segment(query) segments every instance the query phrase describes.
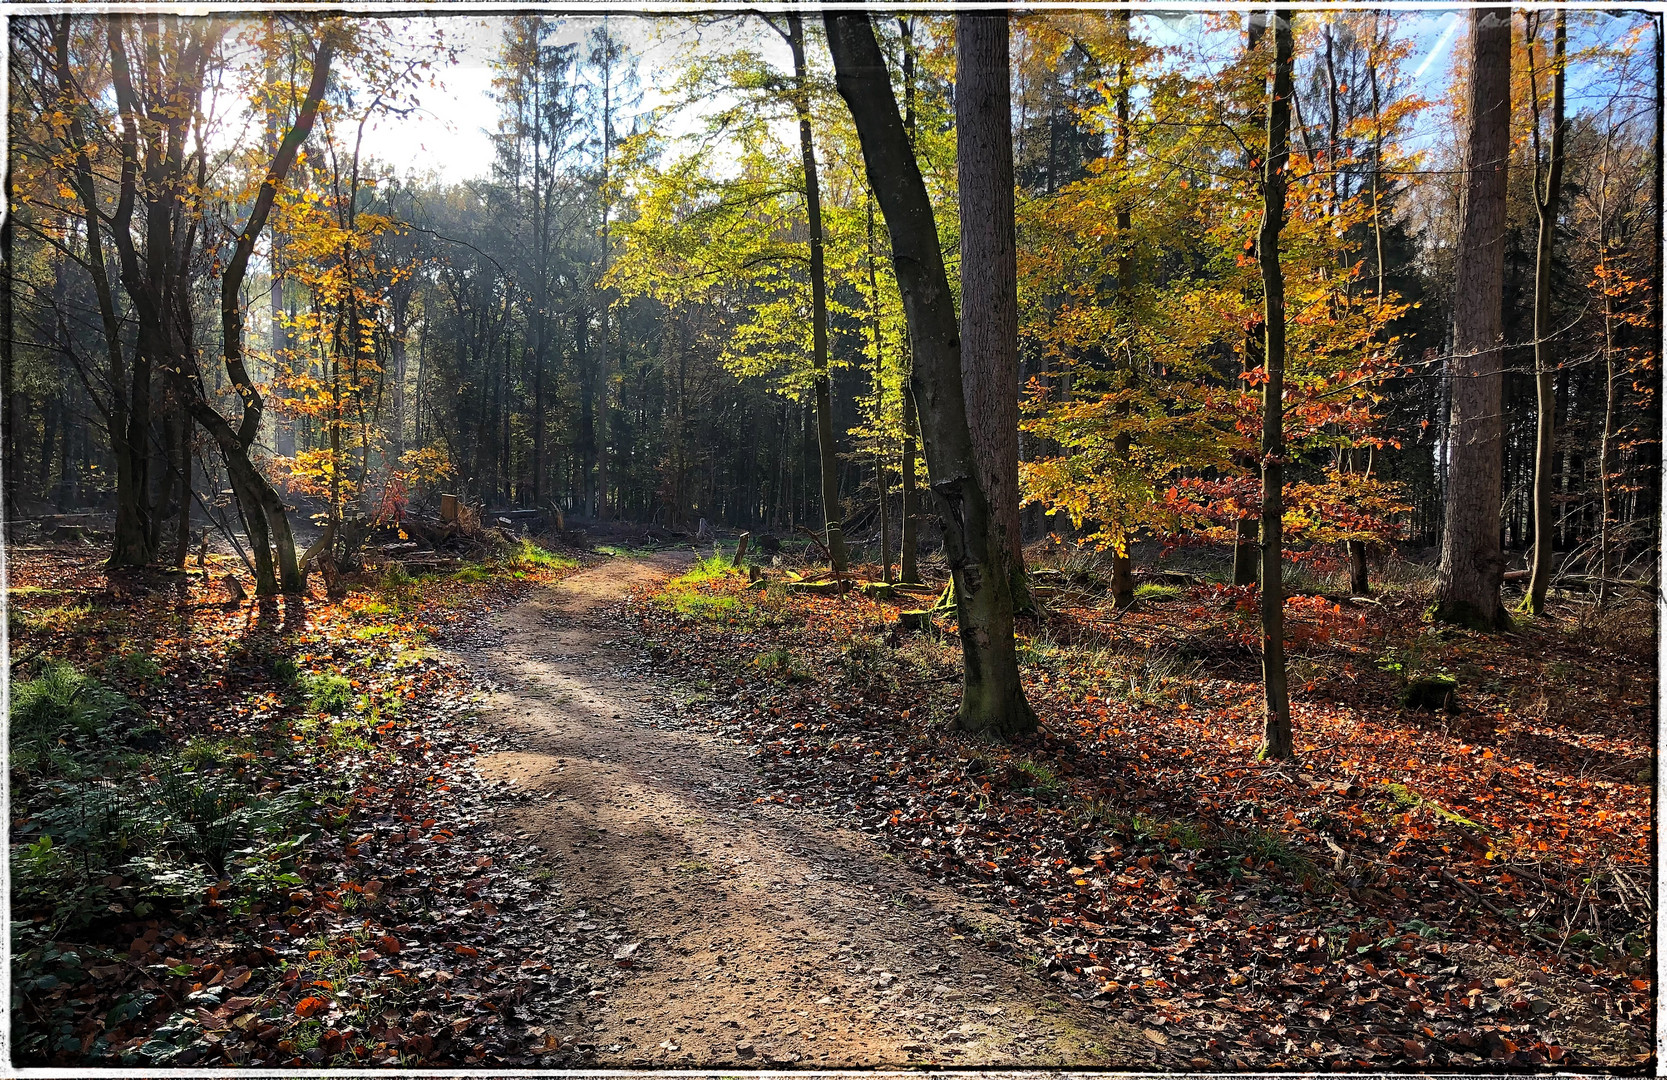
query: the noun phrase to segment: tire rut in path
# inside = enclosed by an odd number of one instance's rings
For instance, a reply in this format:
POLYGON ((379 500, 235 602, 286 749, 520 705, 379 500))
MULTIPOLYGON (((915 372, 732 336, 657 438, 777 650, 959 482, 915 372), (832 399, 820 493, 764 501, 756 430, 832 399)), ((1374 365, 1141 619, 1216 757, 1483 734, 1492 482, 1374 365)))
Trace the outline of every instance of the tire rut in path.
POLYGON ((634 669, 633 625, 618 605, 687 565, 687 555, 616 560, 590 567, 493 619, 502 644, 465 655, 499 683, 483 718, 519 749, 482 758, 483 777, 510 781, 534 797, 508 820, 508 831, 535 844, 570 906, 618 932, 613 948, 637 946, 624 967, 605 950, 593 965, 593 990, 574 1018, 551 1024, 565 1045, 592 1043, 602 1066, 826 1068, 904 1065, 1154 1067, 1162 1054, 1130 1026, 1051 991, 1016 963, 954 934, 953 924, 1009 930, 998 913, 916 873, 860 835, 812 814, 752 800, 763 791, 745 749, 707 734, 649 725, 669 718, 674 689, 634 669))

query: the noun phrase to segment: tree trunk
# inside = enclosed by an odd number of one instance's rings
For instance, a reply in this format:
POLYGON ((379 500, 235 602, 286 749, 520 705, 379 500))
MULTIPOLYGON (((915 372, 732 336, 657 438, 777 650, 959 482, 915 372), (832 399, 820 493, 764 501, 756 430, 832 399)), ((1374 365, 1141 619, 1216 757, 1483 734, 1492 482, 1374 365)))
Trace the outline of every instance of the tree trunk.
MULTIPOLYGON (((144 442, 132 443, 132 411, 143 408, 143 426, 148 426, 149 361, 137 347, 130 368, 123 353, 122 331, 104 255, 100 206, 80 108, 70 108, 68 130, 73 162, 74 186, 83 211, 88 270, 94 286, 107 355, 111 405, 106 414, 110 451, 115 463, 117 507, 111 556, 106 565, 113 568, 142 566, 149 562, 145 464, 144 442)), ((112 238, 124 238, 130 228, 137 187, 136 135, 132 124, 124 124, 117 204, 109 219, 112 238)), ((60 100, 73 104, 79 91, 70 69, 70 16, 65 16, 54 26, 54 66, 60 100)), ((119 49, 119 31, 113 19, 106 28, 113 59, 119 49)))
POLYGON ((889 498, 889 486, 883 455, 877 454, 875 462, 876 468, 876 476, 879 498, 880 541, 883 583, 891 583, 892 554, 890 545, 889 498))
POLYGON ((1233 585, 1238 586, 1255 585, 1258 579, 1258 564, 1259 552, 1256 541, 1257 535, 1257 523, 1247 515, 1238 517, 1236 524, 1236 541, 1234 549, 1233 570, 1233 585))
POLYGON ((179 460, 178 487, 179 502, 172 565, 183 568, 189 555, 191 510, 193 483, 192 475, 193 423, 187 412, 180 417, 177 431, 179 460))
POLYGON ((1008 564, 993 546, 989 503, 979 479, 961 381, 960 335, 929 198, 899 115, 888 72, 867 14, 823 12, 840 93, 850 109, 861 144, 870 188, 876 192, 892 241, 894 264, 915 359, 911 379, 919 414, 931 486, 943 529, 944 549, 953 579, 964 666, 963 692, 956 725, 970 731, 997 735, 1034 730, 1036 720, 1020 684, 1013 630, 1013 607, 1008 564))
POLYGON ((1263 213, 1257 250, 1264 290, 1264 358, 1266 377, 1263 386, 1261 545, 1262 580, 1261 587, 1262 659, 1265 696, 1264 738, 1258 758, 1288 759, 1294 755, 1284 649, 1282 561, 1282 474, 1285 451, 1282 402, 1286 339, 1283 271, 1279 260, 1279 243, 1284 220, 1292 79, 1292 14, 1287 10, 1273 15, 1275 50, 1263 179, 1263 213))
MULTIPOLYGON (((903 583, 919 583, 921 579, 918 568, 918 532, 919 498, 916 477, 916 443, 918 422, 912 387, 906 382, 902 389, 903 433, 902 443, 900 568, 899 577, 903 583)), ((913 366, 911 349, 910 370, 913 366)))
MULTIPOLYGON (((9 519, 17 514, 19 458, 16 436, 19 410, 15 386, 15 362, 12 325, 13 301, 12 281, 15 264, 13 258, 13 229, 12 214, 8 212, 0 223, 0 264, 5 270, 0 276, 0 469, 4 475, 3 495, 5 516, 9 519)), ((14 205, 11 200, 11 172, 9 164, 2 181, 8 205, 14 205)))
POLYGON ((1007 564, 1016 609, 1029 610, 1030 598, 1024 574, 1018 481, 1018 316, 1008 14, 960 12, 956 18, 956 107, 957 161, 961 217, 961 361, 966 406, 981 487, 990 499, 993 551, 1007 564))
POLYGON ((1500 531, 1503 439, 1502 305, 1510 103, 1510 15, 1507 10, 1474 8, 1470 11, 1471 51, 1467 110, 1469 119, 1454 296, 1449 480, 1446 493, 1444 527, 1433 614, 1439 619, 1481 629, 1501 628, 1509 623, 1499 598, 1503 571, 1500 531))
MULTIPOLYGON (((1529 585, 1522 609, 1535 616, 1543 611, 1553 569, 1556 514, 1552 497, 1556 416, 1556 363, 1549 338, 1553 331, 1551 305, 1553 247, 1558 220, 1564 162, 1564 60, 1566 49, 1566 12, 1559 10, 1555 16, 1552 52, 1552 110, 1547 163, 1543 189, 1535 190, 1538 231, 1535 269, 1534 324, 1537 412, 1535 467, 1533 491, 1534 546, 1529 585)), ((1528 54, 1534 142, 1536 153, 1536 188, 1539 184, 1539 111, 1534 47, 1537 43, 1538 17, 1529 15, 1528 54)))
MULTIPOLYGON (((1113 14, 1118 41, 1124 53, 1119 58, 1116 106, 1117 128, 1115 148, 1119 171, 1126 173, 1129 164, 1130 130, 1129 60, 1131 11, 1124 7, 1113 14)), ((1131 320, 1133 261, 1128 246, 1131 241, 1132 221, 1128 203, 1125 198, 1118 203, 1115 220, 1120 247, 1116 265, 1117 293, 1121 319, 1131 320)), ((1134 583, 1129 545, 1132 539, 1126 526, 1121 530, 1124 537, 1123 547, 1113 550, 1110 593, 1115 609, 1128 608, 1134 601, 1134 583)), ((1114 438, 1114 450, 1125 463, 1129 461, 1132 439, 1127 429, 1118 432, 1114 438)), ((1118 407, 1119 416, 1126 419, 1130 414, 1130 403, 1124 400, 1118 407)), ((1131 360, 1125 386, 1132 387, 1136 374, 1131 360)), ((1053 171, 1050 165, 1049 184, 1053 187, 1053 171)))
MULTIPOLYGON (((902 399, 901 522, 899 579, 905 583, 919 583, 918 558, 918 516, 920 511, 916 475, 918 424, 913 394, 907 374, 901 392, 902 399)), ((899 17, 898 21, 902 43, 902 79, 904 90, 904 122, 906 138, 912 153, 915 142, 915 100, 913 15, 899 17)), ((913 351, 908 330, 905 326, 903 340, 905 373, 913 373, 913 351)))
POLYGON ((1352 540, 1347 542, 1350 583, 1350 594, 1356 596, 1368 596, 1370 592, 1366 545, 1364 541, 1352 540))
POLYGON ((811 263, 814 394, 826 543, 834 572, 845 572, 848 562, 839 497, 837 446, 833 429, 830 378, 828 371, 828 341, 825 254, 819 185, 812 136, 809 92, 802 19, 796 11, 787 13, 790 46, 794 67, 794 108, 796 112, 804 175, 811 263))

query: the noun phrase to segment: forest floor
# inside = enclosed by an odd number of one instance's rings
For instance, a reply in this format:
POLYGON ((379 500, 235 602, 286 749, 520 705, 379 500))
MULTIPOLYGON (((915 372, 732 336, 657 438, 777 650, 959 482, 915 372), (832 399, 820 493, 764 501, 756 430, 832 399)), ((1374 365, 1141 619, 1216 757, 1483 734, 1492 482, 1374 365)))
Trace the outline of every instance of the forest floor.
POLYGON ((999 1067, 1117 1064, 1186 1068, 1188 1059, 1149 1042, 1139 1027, 1100 1015, 1024 969, 1020 957, 980 947, 979 939, 1011 937, 1013 919, 956 893, 841 823, 773 801, 747 750, 677 719, 678 688, 646 671, 624 600, 650 593, 693 561, 684 555, 612 560, 580 572, 493 620, 503 637, 461 653, 497 682, 484 718, 515 749, 483 758, 482 774, 534 796, 505 826, 543 848, 573 924, 605 920, 614 962, 557 1031, 564 1044, 593 1047, 596 1065, 642 1067, 875 1067, 927 1062, 999 1067))
MULTIPOLYGON (((1084 1034, 1072 1063, 1105 1067, 1230 1068, 1636 1068, 1651 1059, 1655 624, 1647 598, 1601 610, 1561 594, 1549 616, 1492 636, 1433 626, 1422 617, 1427 582, 1402 565, 1368 602, 1308 592, 1287 603, 1298 760, 1256 762, 1261 712, 1253 593, 1155 567, 1145 572, 1135 609, 1114 612, 1079 555, 1034 559, 1044 612, 1019 621, 1021 661, 1039 732, 996 744, 951 731, 960 663, 950 618, 923 635, 898 631, 899 602, 800 591, 779 570, 752 584, 712 558, 632 604, 653 663, 635 677, 671 676, 670 724, 749 749, 767 807, 853 829, 910 870, 893 872, 910 896, 939 896, 922 879, 948 885, 977 908, 937 928, 935 899, 911 932, 935 949, 984 950, 1011 960, 1048 987, 1084 1034), (1453 692, 1419 708, 1417 686, 1453 692)), ((957 1055, 917 1035, 921 1062, 994 1065, 993 1053, 957 1055)))
POLYGON ((1110 612, 1081 564, 1037 559, 1044 614, 1020 620, 1021 660, 1042 730, 1001 745, 950 732, 959 664, 951 624, 900 634, 895 601, 795 592, 780 569, 753 586, 721 560, 622 547, 554 554, 523 542, 476 564, 408 576, 396 566, 354 578, 347 597, 232 604, 217 585, 229 556, 198 573, 106 574, 85 544, 12 545, 10 571, 14 1058, 34 1064, 560 1067, 1086 1066, 1176 1070, 1238 1068, 1639 1068, 1650 1059, 1655 626, 1646 602, 1596 612, 1563 596, 1551 616, 1490 637, 1428 626, 1416 585, 1389 586, 1368 604, 1305 595, 1290 604, 1298 762, 1259 764, 1254 618, 1246 591, 1150 572, 1132 612, 1110 612), (1455 692, 1434 711, 1407 706, 1407 688, 1432 679, 1455 692))

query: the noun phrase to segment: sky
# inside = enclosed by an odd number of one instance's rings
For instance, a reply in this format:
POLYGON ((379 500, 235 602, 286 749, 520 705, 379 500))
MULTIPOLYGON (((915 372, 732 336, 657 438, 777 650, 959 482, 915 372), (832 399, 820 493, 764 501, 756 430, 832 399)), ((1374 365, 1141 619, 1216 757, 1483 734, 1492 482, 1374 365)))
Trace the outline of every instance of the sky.
MULTIPOLYGON (((386 119, 366 136, 366 148, 377 157, 433 172, 442 181, 455 183, 488 175, 494 153, 488 133, 496 124, 497 104, 491 97, 492 63, 503 35, 501 17, 454 16, 404 20, 413 40, 426 37, 437 23, 458 52, 458 63, 441 71, 442 88, 424 92, 419 113, 402 119, 386 119)), ((1444 97, 1450 84, 1454 48, 1463 42, 1465 11, 1436 8, 1404 12, 1400 32, 1413 41, 1409 89, 1435 102, 1444 97)), ((672 78, 675 56, 694 33, 683 20, 623 15, 610 17, 610 29, 636 52, 644 112, 666 102, 657 87, 672 78)), ((1594 27, 1571 27, 1571 52, 1596 39, 1612 39, 1637 21, 1629 19, 1600 19, 1594 27)), ((1145 16, 1146 32, 1158 41, 1195 29, 1198 15, 1145 16)), ((599 16, 558 17, 555 42, 578 42, 603 19, 599 16)), ((1569 97, 1572 111, 1591 101, 1581 91, 1602 73, 1571 68, 1569 97)), ((787 57, 779 38, 750 19, 758 45, 787 57)), ((1433 125, 1427 131, 1414 133, 1410 149, 1436 136, 1433 125)))
MULTIPOLYGON (((410 162, 435 173, 443 182, 456 183, 489 175, 494 153, 489 133, 497 124, 497 102, 491 98, 492 67, 504 35, 502 17, 456 17, 405 19, 407 33, 414 41, 430 37, 434 25, 442 27, 447 41, 457 50, 458 62, 440 72, 441 89, 424 91, 420 113, 404 119, 389 119, 366 137, 366 148, 376 156, 392 162, 410 162)), ((672 79, 676 54, 691 41, 694 31, 682 20, 623 15, 609 17, 609 30, 635 54, 641 94, 639 110, 646 113, 666 104, 659 87, 672 79)), ((556 17, 552 45, 580 42, 604 20, 600 16, 556 17)), ((756 44, 786 56, 785 46, 766 29, 756 44)), ((737 32, 708 29, 705 37, 732 36, 737 32)))

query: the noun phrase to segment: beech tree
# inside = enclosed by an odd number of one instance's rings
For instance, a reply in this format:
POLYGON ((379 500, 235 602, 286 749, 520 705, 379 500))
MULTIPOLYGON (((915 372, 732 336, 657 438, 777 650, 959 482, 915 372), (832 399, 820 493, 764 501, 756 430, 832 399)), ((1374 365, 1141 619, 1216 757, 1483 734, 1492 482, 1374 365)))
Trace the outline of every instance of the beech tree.
POLYGON ((1013 601, 1008 565, 992 539, 992 507, 982 483, 969 426, 962 384, 961 344, 953 298, 942 262, 935 216, 897 108, 889 73, 866 14, 823 13, 839 91, 850 110, 861 143, 869 182, 879 201, 890 234, 894 266, 906 314, 914 362, 911 377, 931 486, 943 532, 945 553, 953 579, 963 658, 963 689, 957 724, 968 731, 1004 734, 1032 730, 1037 722, 1020 685, 1013 631, 1013 601))
POLYGON ((1536 616, 1543 611, 1553 569, 1556 514, 1552 496, 1555 465, 1557 363, 1552 318, 1552 279, 1554 246, 1561 208, 1564 165, 1565 113, 1566 11, 1556 11, 1550 57, 1551 102, 1548 137, 1542 135, 1539 68, 1536 62, 1540 47, 1540 15, 1531 11, 1525 17, 1532 141, 1534 152, 1534 203, 1538 228, 1535 264, 1533 321, 1537 420, 1533 503, 1534 543, 1529 586, 1521 609, 1536 616))
POLYGON ((1507 9, 1472 8, 1469 14, 1469 84, 1465 105, 1467 123, 1453 303, 1451 432, 1449 478, 1434 607, 1436 618, 1482 629, 1500 628, 1509 621, 1499 598, 1504 569, 1500 535, 1503 432, 1502 308, 1510 106, 1511 17, 1507 9))
POLYGON ((1261 436, 1262 492, 1260 521, 1262 653, 1265 725, 1259 757, 1282 759, 1293 756, 1290 705, 1286 682, 1283 613, 1283 548, 1284 384, 1286 338, 1284 280, 1280 259, 1280 238, 1284 223, 1292 82, 1293 20, 1288 11, 1273 14, 1274 50, 1262 181, 1263 207, 1257 248, 1264 295, 1264 375, 1262 381, 1262 427, 1261 436))
POLYGON ((963 12, 956 19, 956 123, 961 222, 961 358, 967 410, 982 487, 991 500, 992 546, 1008 565, 1015 601, 1021 608, 1029 604, 1024 575, 1018 475, 1018 313, 1014 219, 1013 137, 1011 123, 1008 15, 963 12))

